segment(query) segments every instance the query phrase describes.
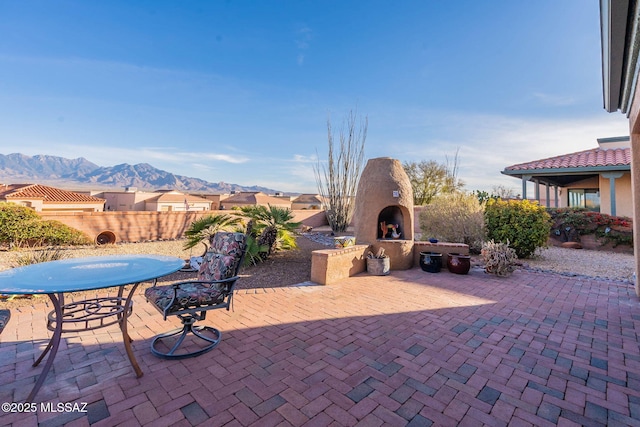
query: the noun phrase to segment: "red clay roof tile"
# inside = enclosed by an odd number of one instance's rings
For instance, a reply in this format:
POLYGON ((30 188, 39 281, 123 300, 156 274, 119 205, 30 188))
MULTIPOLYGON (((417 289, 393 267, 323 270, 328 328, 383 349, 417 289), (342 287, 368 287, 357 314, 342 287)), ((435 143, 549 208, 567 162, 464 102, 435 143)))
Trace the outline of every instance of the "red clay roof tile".
POLYGON ((79 203, 97 203, 104 202, 104 199, 99 198, 43 185, 37 184, 14 184, 8 185, 0 186, 0 198, 9 200, 14 199, 42 199, 48 203, 64 203, 68 202, 79 203))
POLYGON ((597 148, 563 155, 510 166, 504 169, 508 171, 529 170, 550 169, 579 168, 617 166, 626 166, 631 164, 631 157, 630 148, 625 148, 606 149, 597 148))

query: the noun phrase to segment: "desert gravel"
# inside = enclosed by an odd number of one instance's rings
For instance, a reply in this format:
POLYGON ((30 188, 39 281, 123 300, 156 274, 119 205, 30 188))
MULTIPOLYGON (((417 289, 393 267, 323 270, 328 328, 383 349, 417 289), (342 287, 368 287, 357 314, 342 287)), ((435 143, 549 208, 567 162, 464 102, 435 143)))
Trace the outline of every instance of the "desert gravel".
POLYGON ((531 259, 522 260, 523 266, 533 270, 559 273, 565 275, 594 277, 619 281, 633 281, 635 269, 635 263, 633 254, 581 249, 571 249, 552 246, 541 250, 531 259))

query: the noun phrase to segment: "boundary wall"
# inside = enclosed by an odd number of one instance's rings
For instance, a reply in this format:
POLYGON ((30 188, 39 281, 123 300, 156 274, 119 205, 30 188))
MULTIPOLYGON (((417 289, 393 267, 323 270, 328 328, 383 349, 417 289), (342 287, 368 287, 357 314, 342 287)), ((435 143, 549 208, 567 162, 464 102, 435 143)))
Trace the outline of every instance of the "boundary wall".
MULTIPOLYGON (((183 237, 185 231, 193 221, 209 215, 222 214, 230 214, 228 210, 214 211, 159 212, 141 211, 74 212, 38 212, 43 219, 58 221, 85 233, 95 242, 107 236, 112 238, 100 243, 135 242, 178 239, 183 237)), ((294 221, 301 222, 308 227, 318 227, 327 225, 325 210, 294 210, 294 221)))

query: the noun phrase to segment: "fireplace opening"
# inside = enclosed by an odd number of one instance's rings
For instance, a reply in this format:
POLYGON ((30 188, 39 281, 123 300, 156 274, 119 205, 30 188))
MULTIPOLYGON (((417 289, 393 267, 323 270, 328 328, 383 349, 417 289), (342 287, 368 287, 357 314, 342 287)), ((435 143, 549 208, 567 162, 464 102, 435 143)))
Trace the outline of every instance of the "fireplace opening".
POLYGON ((403 220, 403 215, 399 206, 388 206, 383 209, 378 216, 377 229, 377 239, 404 239, 403 220))

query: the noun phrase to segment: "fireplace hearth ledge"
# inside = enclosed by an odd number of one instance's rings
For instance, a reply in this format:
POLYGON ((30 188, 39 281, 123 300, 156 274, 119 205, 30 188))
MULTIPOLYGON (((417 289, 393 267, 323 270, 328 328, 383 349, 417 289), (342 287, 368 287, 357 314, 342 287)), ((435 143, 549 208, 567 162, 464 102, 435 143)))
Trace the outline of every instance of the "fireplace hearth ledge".
POLYGON ((385 248, 385 253, 390 252, 394 255, 391 270, 398 270, 409 269, 419 265, 420 252, 437 252, 443 254, 443 260, 450 253, 459 253, 465 255, 469 255, 469 246, 465 244, 444 242, 432 243, 425 241, 389 240, 383 240, 376 241, 376 245, 357 245, 344 248, 334 249, 317 250, 312 252, 311 269, 311 281, 323 285, 331 285, 349 277, 366 271, 366 255, 370 251, 376 254, 380 247, 385 248), (399 266, 397 261, 401 261, 399 266))

